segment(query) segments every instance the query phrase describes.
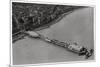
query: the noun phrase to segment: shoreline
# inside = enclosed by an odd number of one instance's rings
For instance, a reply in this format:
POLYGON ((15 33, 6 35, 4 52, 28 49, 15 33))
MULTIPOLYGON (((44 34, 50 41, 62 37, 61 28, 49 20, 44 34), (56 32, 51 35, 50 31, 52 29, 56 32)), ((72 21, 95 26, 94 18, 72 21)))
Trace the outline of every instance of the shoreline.
POLYGON ((33 31, 38 31, 49 28, 51 25, 55 24, 65 17, 67 15, 73 12, 75 10, 71 11, 70 11, 61 15, 61 17, 59 17, 59 18, 55 20, 50 23, 44 25, 36 29, 32 30, 33 31))

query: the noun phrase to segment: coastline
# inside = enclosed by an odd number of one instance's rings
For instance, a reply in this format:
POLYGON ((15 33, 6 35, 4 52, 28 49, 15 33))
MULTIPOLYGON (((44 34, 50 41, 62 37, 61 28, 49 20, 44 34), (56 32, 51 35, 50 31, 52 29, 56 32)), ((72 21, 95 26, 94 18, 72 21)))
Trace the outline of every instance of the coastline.
POLYGON ((58 19, 55 20, 50 23, 44 25, 40 27, 33 30, 34 31, 38 31, 49 28, 50 26, 57 23, 58 22, 67 15, 73 12, 75 10, 71 11, 70 11, 61 15, 58 19))

